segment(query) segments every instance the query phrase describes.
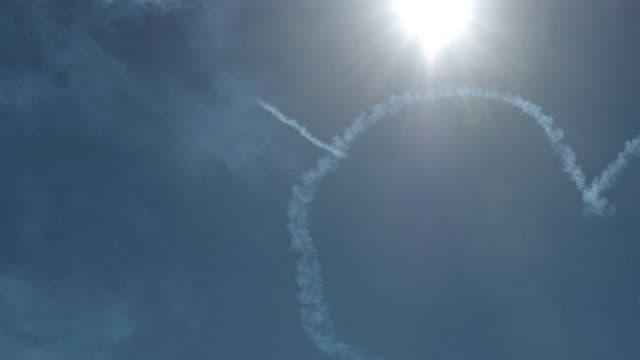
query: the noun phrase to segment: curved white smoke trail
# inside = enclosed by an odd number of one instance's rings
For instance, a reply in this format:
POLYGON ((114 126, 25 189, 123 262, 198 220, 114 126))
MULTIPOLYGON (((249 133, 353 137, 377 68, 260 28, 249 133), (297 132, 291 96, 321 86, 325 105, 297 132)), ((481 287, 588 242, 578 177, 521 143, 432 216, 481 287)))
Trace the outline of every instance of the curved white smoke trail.
POLYGON ((605 215, 611 211, 611 206, 600 194, 612 186, 632 156, 640 156, 640 135, 627 142, 624 148, 603 172, 588 185, 584 174, 577 162, 576 155, 572 148, 563 142, 563 130, 554 127, 553 118, 543 113, 540 107, 514 94, 474 88, 459 88, 435 92, 411 93, 389 97, 387 101, 373 106, 370 112, 359 116, 354 122, 335 138, 332 145, 326 145, 315 138, 295 121, 273 111, 274 106, 261 102, 263 107, 277 116, 280 120, 293 127, 314 144, 333 153, 320 158, 314 167, 303 174, 299 184, 293 186, 288 212, 292 246, 299 255, 297 266, 298 297, 302 320, 302 327, 319 349, 328 354, 346 360, 372 360, 377 358, 352 345, 342 342, 339 338, 330 317, 328 306, 324 300, 324 294, 321 267, 309 228, 309 205, 313 200, 318 185, 325 175, 336 168, 342 155, 347 153, 352 142, 368 128, 381 120, 394 114, 404 106, 450 98, 478 98, 500 102, 513 106, 534 119, 540 125, 561 163, 564 171, 582 195, 586 215, 605 215))

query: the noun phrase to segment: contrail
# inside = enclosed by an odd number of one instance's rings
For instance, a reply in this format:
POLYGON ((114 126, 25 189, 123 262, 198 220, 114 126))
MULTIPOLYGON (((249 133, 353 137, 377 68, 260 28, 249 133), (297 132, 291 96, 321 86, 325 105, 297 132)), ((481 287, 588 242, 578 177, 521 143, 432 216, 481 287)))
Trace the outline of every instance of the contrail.
POLYGON ((305 127, 301 125, 295 120, 286 116, 274 106, 258 98, 258 102, 260 106, 273 115, 280 121, 285 124, 297 130, 300 135, 311 142, 313 144, 327 151, 336 156, 341 157, 347 156, 342 152, 323 142, 310 133, 305 127))
MULTIPOLYGON (((632 156, 640 157, 640 135, 627 142, 624 148, 607 168, 587 186, 585 175, 578 164, 576 155, 572 148, 563 142, 564 132, 560 129, 554 127, 553 118, 543 113, 540 107, 514 94, 474 88, 459 88, 433 92, 409 93, 398 96, 391 96, 384 102, 376 105, 368 112, 357 117, 349 127, 336 137, 330 148, 346 154, 354 140, 371 126, 383 119, 395 114, 402 108, 411 104, 430 102, 450 98, 477 98, 501 102, 512 106, 534 119, 543 130, 556 155, 559 159, 565 172, 581 194, 586 214, 595 215, 605 215, 611 212, 612 208, 600 194, 612 186, 632 156)), ((331 319, 329 307, 325 301, 321 265, 309 228, 309 204, 313 201, 317 187, 325 175, 337 168, 340 157, 325 155, 317 160, 316 165, 302 175, 299 183, 292 188, 292 197, 288 207, 289 228, 293 250, 300 254, 297 263, 297 281, 299 288, 298 298, 299 302, 303 329, 319 349, 328 354, 344 360, 377 360, 378 358, 353 345, 341 341, 331 319)))

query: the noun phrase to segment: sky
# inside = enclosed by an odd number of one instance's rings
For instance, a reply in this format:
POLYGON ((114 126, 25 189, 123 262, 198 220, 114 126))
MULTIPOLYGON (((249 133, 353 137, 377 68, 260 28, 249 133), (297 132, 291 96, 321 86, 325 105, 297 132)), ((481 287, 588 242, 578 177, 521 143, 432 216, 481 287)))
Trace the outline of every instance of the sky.
MULTIPOLYGON (((443 50, 429 66, 418 44, 407 36, 386 0, 265 1, 249 0, 6 0, 0 12, 0 240, 0 359, 32 360, 227 359, 332 359, 305 329, 298 296, 299 258, 288 228, 292 187, 325 153, 259 106, 257 98, 272 104, 327 144, 361 114, 394 94, 466 86, 512 93, 539 105, 561 127, 589 182, 611 163, 626 142, 640 133, 638 43, 637 5, 627 1, 478 1, 469 35, 443 50)), ((452 98, 404 107, 366 131, 353 144, 337 168, 320 181, 307 219, 323 281, 323 303, 329 307, 335 337, 366 352, 348 354, 346 360, 500 359, 637 359, 640 354, 640 252, 636 226, 640 161, 631 160, 613 187, 604 194, 616 210, 607 216, 585 216, 582 199, 537 123, 509 105, 477 98, 452 98)))

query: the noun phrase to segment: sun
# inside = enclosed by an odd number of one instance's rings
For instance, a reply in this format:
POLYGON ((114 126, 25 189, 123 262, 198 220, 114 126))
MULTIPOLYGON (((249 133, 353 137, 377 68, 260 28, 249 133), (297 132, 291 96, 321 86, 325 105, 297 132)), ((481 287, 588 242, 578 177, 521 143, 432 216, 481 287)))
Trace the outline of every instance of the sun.
POLYGON ((464 33, 469 25, 471 19, 473 8, 473 0, 394 0, 393 5, 394 9, 411 35, 418 37, 429 57, 433 57, 437 53, 450 42, 464 33))

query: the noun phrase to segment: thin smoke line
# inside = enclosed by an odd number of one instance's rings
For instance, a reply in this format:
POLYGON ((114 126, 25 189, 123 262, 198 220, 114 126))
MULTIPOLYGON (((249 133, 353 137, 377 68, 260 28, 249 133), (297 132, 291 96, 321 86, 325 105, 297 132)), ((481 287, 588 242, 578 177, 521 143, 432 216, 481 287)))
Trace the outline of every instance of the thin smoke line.
MULTIPOLYGON (((279 120, 299 130, 301 135, 315 145, 327 150, 331 148, 344 156, 339 156, 329 150, 331 154, 320 157, 314 166, 301 176, 300 183, 292 187, 292 196, 289 203, 288 212, 292 249, 300 254, 297 263, 297 281, 299 288, 298 298, 303 329, 318 348, 329 355, 345 360, 377 360, 378 358, 353 345, 344 342, 340 339, 330 316, 330 309, 324 298, 324 288, 320 261, 309 228, 310 205, 314 198, 317 187, 324 176, 337 168, 338 163, 347 153, 353 141, 370 127, 381 120, 397 113, 401 108, 412 104, 430 102, 450 98, 477 98, 496 101, 513 106, 534 119, 543 130, 556 155, 559 159, 565 172, 581 194, 585 209, 585 214, 602 216, 612 213, 612 208, 600 194, 612 187, 622 171, 628 164, 631 157, 640 157, 640 135, 625 143, 624 148, 599 176, 595 177, 588 186, 582 168, 577 164, 577 156, 571 147, 563 142, 564 134, 562 130, 554 127, 553 118, 545 114, 540 107, 517 95, 489 90, 463 87, 435 92, 411 93, 390 97, 384 102, 373 106, 369 112, 358 117, 341 133, 334 138, 333 144, 329 145, 319 142, 309 133, 299 129, 305 129, 296 122, 280 113, 279 120), (289 119, 293 124, 285 122, 282 118, 289 119)), ((276 109, 272 105, 260 103, 266 109, 276 109)))
POLYGON ((257 99, 260 106, 268 112, 274 116, 281 122, 290 127, 294 129, 303 137, 309 141, 313 144, 322 149, 329 152, 334 155, 340 157, 347 157, 344 153, 328 144, 323 142, 308 131, 305 127, 301 125, 295 120, 286 116, 275 106, 260 99, 257 99))

